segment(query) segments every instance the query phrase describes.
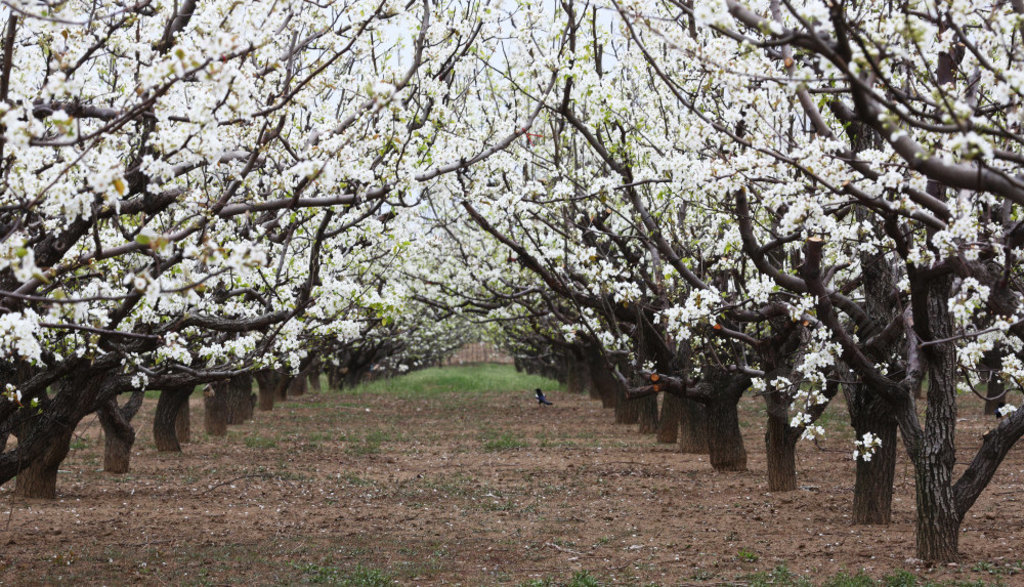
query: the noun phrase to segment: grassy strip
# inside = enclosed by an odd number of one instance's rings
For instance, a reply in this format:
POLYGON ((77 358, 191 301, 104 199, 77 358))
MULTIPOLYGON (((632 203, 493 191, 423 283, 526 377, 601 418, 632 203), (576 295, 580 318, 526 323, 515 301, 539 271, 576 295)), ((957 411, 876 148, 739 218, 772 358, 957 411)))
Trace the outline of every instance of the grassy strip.
POLYGON ((488 392, 508 392, 530 390, 538 387, 545 390, 560 389, 561 385, 556 381, 542 377, 518 372, 510 365, 480 364, 476 365, 422 369, 405 375, 365 383, 350 389, 345 389, 340 392, 346 395, 358 395, 366 393, 387 394, 405 398, 420 397, 430 397, 454 392, 472 394, 488 392))

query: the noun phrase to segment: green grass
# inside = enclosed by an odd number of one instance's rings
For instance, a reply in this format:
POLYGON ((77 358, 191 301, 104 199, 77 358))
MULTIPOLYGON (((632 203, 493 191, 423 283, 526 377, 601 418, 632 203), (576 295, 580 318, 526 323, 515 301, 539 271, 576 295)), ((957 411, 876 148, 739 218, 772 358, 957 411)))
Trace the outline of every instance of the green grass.
POLYGON ((484 452, 496 452, 521 449, 527 446, 526 442, 516 435, 510 432, 506 432, 500 435, 493 432, 488 432, 484 434, 483 445, 484 452))
POLYGON ((516 372, 513 366, 485 364, 479 365, 424 369, 400 376, 366 383, 340 392, 346 395, 357 395, 367 393, 383 393, 405 398, 426 398, 453 392, 475 394, 486 392, 507 392, 531 390, 538 387, 547 390, 561 388, 558 382, 538 376, 516 372))

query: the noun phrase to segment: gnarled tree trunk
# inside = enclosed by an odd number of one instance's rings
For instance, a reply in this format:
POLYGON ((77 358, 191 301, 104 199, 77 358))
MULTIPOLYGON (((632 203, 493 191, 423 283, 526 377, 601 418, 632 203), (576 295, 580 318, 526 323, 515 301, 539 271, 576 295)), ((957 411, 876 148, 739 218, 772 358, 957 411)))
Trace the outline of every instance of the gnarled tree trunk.
POLYGON ((252 391, 252 377, 248 374, 238 374, 228 380, 226 388, 227 422, 230 425, 242 424, 252 419, 255 397, 252 391))
POLYGON ((713 469, 723 471, 740 471, 747 469, 747 457, 739 424, 738 409, 738 402, 744 390, 749 386, 750 380, 745 376, 729 375, 712 368, 708 370, 707 380, 700 385, 705 386, 707 426, 709 457, 713 469))
POLYGON ((189 419, 188 401, 194 386, 185 386, 179 388, 165 389, 161 391, 157 404, 153 425, 153 436, 157 450, 161 452, 181 452, 180 442, 187 442, 188 433, 183 439, 179 430, 179 421, 184 417, 185 427, 187 431, 189 419))
POLYGON ((25 464, 18 473, 15 483, 15 494, 20 497, 54 499, 56 495, 56 483, 59 467, 69 451, 71 441, 74 431, 74 426, 68 426, 51 436, 42 454, 37 458, 25 464))
POLYGON ((652 395, 630 401, 638 403, 639 423, 639 432, 642 434, 655 434, 658 430, 658 400, 657 395, 652 395))
POLYGON ((208 385, 204 391, 204 425, 206 433, 211 436, 226 436, 228 423, 227 382, 219 382, 208 385))
POLYGON ((270 370, 262 370, 256 373, 255 378, 257 382, 258 392, 258 406, 260 411, 269 411, 273 410, 276 390, 278 383, 279 374, 270 370))
POLYGON ((293 397, 299 397, 305 394, 307 390, 307 377, 301 373, 292 379, 287 389, 288 396, 293 397))
POLYGON ((797 487, 796 464, 796 443, 800 435, 793 433, 789 425, 789 408, 790 400, 777 391, 772 391, 766 394, 767 411, 766 450, 766 459, 768 478, 768 489, 772 492, 794 491, 797 487))
POLYGON ((116 397, 112 398, 98 410, 97 414, 104 432, 105 441, 104 462, 104 471, 119 474, 127 473, 129 469, 131 452, 136 436, 131 420, 141 407, 145 391, 139 390, 134 392, 130 398, 122 408, 118 406, 116 397))
POLYGON ((686 454, 709 454, 709 449, 706 408, 696 401, 688 399, 680 399, 681 403, 680 419, 678 443, 680 452, 686 454))
POLYGON ((853 524, 889 524, 891 520, 891 510, 897 447, 897 423, 891 407, 860 383, 846 394, 851 423, 858 440, 868 433, 880 438, 881 443, 869 461, 861 458, 856 459, 856 470, 853 506, 853 524))
POLYGON ((682 409, 681 399, 675 395, 671 394, 663 394, 659 424, 656 437, 658 443, 671 444, 678 442, 679 431, 682 409))

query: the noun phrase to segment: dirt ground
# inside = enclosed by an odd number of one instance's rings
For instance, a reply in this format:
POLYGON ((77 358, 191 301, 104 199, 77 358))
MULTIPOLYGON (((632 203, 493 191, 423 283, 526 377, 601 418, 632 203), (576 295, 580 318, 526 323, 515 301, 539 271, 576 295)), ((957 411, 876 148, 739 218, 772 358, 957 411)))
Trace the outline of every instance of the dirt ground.
MULTIPOLYGON (((904 457, 897 467, 894 523, 887 527, 856 527, 849 524, 853 479, 850 435, 842 424, 844 407, 832 406, 826 420, 833 434, 818 446, 804 442, 799 449, 800 490, 788 493, 768 494, 763 449, 763 405, 753 398, 743 400, 743 422, 750 461, 747 473, 715 473, 704 457, 681 454, 628 426, 614 424, 611 413, 589 398, 552 391, 553 408, 540 408, 527 392, 472 395, 450 393, 415 399, 384 395, 306 394, 231 430, 227 438, 208 438, 201 432, 201 402, 192 400, 193 441, 179 454, 156 453, 150 429, 155 400, 149 399, 136 421, 139 434, 129 475, 104 474, 98 423, 83 422, 59 477, 57 501, 16 500, 10 484, 0 489, 0 584, 288 584, 301 583, 378 584, 389 578, 401 584, 558 584, 588 576, 604 584, 748 584, 780 565, 815 584, 842 571, 880 577, 902 568, 925 579, 948 584, 971 581, 1024 586, 1023 446, 1016 447, 963 524, 960 565, 930 568, 914 560, 913 475, 904 457)), ((966 449, 977 445, 987 420, 974 405, 964 411, 959 441, 966 449)))

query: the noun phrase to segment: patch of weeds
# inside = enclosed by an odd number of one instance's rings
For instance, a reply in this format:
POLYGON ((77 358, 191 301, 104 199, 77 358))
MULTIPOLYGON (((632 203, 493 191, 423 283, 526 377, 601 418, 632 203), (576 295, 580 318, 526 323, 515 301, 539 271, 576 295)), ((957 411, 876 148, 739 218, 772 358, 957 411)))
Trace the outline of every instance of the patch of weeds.
POLYGON ((500 435, 495 435, 491 434, 484 440, 483 449, 486 452, 497 452, 509 450, 518 450, 526 447, 526 443, 521 439, 510 432, 507 432, 500 435))
POLYGON ((593 576, 589 572, 584 570, 585 571, 576 571, 568 583, 566 583, 567 587, 600 587, 601 584, 598 579, 593 576))
POLYGON ((749 583, 750 587, 766 587, 770 586, 791 587, 811 587, 813 583, 793 573, 784 565, 780 565, 769 571, 764 571, 743 577, 749 583))
POLYGON ((705 569, 699 569, 693 573, 690 578, 694 580, 701 581, 706 581, 714 578, 715 574, 709 570, 705 569))
POLYGON ((878 584, 863 571, 859 571, 856 575, 851 575, 845 571, 841 571, 823 584, 824 587, 873 587, 878 584))
POLYGON ((373 485, 373 481, 363 478, 355 474, 349 473, 344 475, 344 479, 347 484, 354 486, 366 486, 373 485))
POLYGON ((917 576, 905 570, 898 570, 888 575, 885 575, 882 580, 886 587, 915 587, 919 584, 917 576))
POLYGON ((351 454, 360 455, 367 455, 379 453, 383 442, 390 440, 388 433, 381 429, 377 429, 369 433, 363 437, 362 441, 358 441, 351 443, 345 450, 351 454))
POLYGON ((87 438, 80 436, 75 436, 71 442, 69 446, 71 450, 79 450, 87 448, 91 444, 87 438))
POLYGON ((342 576, 340 580, 337 584, 347 587, 379 587, 390 586, 395 584, 394 578, 391 574, 381 570, 357 565, 356 568, 342 576))
POLYGON ((739 548, 737 555, 737 559, 744 562, 757 562, 759 559, 759 555, 755 551, 745 548, 739 548))
POLYGON ((244 444, 249 448, 266 449, 274 448, 277 446, 277 442, 276 438, 256 436, 250 436, 245 438, 244 444))

